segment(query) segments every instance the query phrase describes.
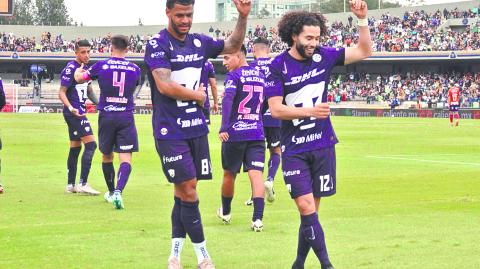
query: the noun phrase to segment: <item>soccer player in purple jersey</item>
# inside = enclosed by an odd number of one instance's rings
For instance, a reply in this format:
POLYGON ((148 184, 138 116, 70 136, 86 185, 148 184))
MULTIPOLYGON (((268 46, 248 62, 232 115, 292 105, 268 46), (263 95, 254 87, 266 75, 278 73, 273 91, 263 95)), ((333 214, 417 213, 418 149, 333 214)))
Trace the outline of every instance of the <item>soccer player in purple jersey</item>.
MULTIPOLYGON (((274 202, 275 198, 275 193, 273 184, 275 176, 279 166, 281 157, 280 140, 281 137, 280 132, 281 121, 272 117, 268 106, 268 102, 265 101, 262 109, 265 140, 270 153, 270 157, 268 163, 268 172, 267 179, 264 184, 265 185, 266 197, 267 201, 274 202)), ((261 37, 258 38, 253 41, 253 53, 255 60, 249 65, 254 66, 264 74, 268 72, 268 66, 273 59, 269 57, 270 52, 268 39, 261 37)), ((250 205, 254 203, 250 198, 245 204, 250 205)))
POLYGON ((222 123, 219 133, 219 137, 222 142, 222 166, 224 170, 224 175, 221 194, 222 206, 217 212, 217 216, 227 225, 231 220, 231 203, 233 198, 235 180, 243 163, 243 170, 247 172, 250 179, 254 209, 252 219, 251 229, 257 232, 263 231, 264 191, 263 176, 265 153, 264 135, 261 114, 261 110, 263 103, 263 91, 265 84, 265 78, 262 72, 255 67, 247 65, 246 56, 246 49, 243 45, 241 51, 231 54, 224 55, 223 63, 229 72, 225 80, 225 91, 222 103, 222 123))
POLYGON ((203 111, 207 124, 210 124, 210 109, 215 113, 219 112, 218 111, 218 94, 216 82, 216 76, 214 67, 211 62, 207 60, 202 71, 200 82, 205 87, 206 99, 203 109, 203 111), (208 86, 210 83, 213 100, 213 107, 210 107, 210 103, 208 93, 208 86))
POLYGON ((334 145, 338 142, 329 117, 329 107, 327 103, 327 87, 333 67, 337 65, 347 65, 371 56, 371 40, 367 17, 367 4, 361 0, 349 1, 352 12, 358 17, 359 33, 359 41, 357 47, 343 48, 331 48, 319 46, 320 37, 327 33, 326 21, 322 14, 303 11, 296 11, 285 14, 278 23, 279 35, 291 48, 278 55, 269 66, 266 84, 269 106, 274 117, 282 120, 281 132, 282 166, 284 179, 291 196, 294 200, 301 216, 301 222, 299 230, 297 256, 292 268, 303 268, 310 246, 314 251, 323 269, 333 268, 328 256, 324 234, 317 215, 321 197, 334 195, 336 191, 336 162, 334 145))
MULTIPOLYGON (((3 87, 2 79, 0 77, 0 111, 2 110, 6 103, 6 99, 3 87)), ((4 192, 4 189, 0 180, 0 194, 4 192)), ((2 142, 0 137, 0 151, 2 148, 2 142)), ((1 171, 1 158, 0 160, 0 173, 1 171)))
POLYGON ((125 57, 128 51, 129 43, 128 37, 122 35, 118 35, 111 38, 112 45, 111 58, 100 61, 95 64, 86 71, 81 67, 76 70, 75 75, 75 79, 78 83, 82 83, 97 79, 100 87, 100 96, 97 108, 99 111, 99 148, 102 153, 102 168, 107 186, 108 190, 104 197, 107 202, 113 202, 116 209, 123 209, 124 205, 123 200, 121 195, 128 181, 129 176, 131 172, 131 161, 133 152, 138 152, 138 141, 134 118, 134 94, 140 78, 141 73, 140 69, 137 65, 126 60, 125 57), (120 165, 118 173, 118 180, 115 188, 115 172, 113 164, 113 160, 114 156, 113 152, 119 153, 120 165))
POLYGON ((152 91, 153 116, 152 122, 157 151, 160 157, 164 173, 169 182, 174 183, 174 204, 171 217, 172 225, 172 243, 171 254, 168 260, 168 268, 181 268, 180 257, 187 233, 191 239, 198 262, 198 269, 215 268, 207 250, 199 208, 199 202, 196 187, 198 179, 211 179, 211 164, 208 145, 208 128, 201 110, 206 100, 206 96, 204 88, 200 82, 201 71, 207 59, 216 57, 221 54, 233 53, 239 50, 244 40, 246 30, 247 18, 251 8, 250 0, 237 0, 233 1, 239 13, 237 24, 233 33, 227 40, 217 40, 201 34, 189 34, 193 17, 194 0, 166 0, 166 14, 169 20, 168 28, 153 36, 146 45, 145 62, 149 69, 148 76, 152 91))
POLYGON ((70 149, 67 161, 68 173, 68 184, 66 188, 66 193, 82 193, 94 195, 101 194, 88 185, 87 182, 93 156, 97 147, 90 123, 85 115, 87 113, 85 104, 87 97, 96 105, 98 100, 93 91, 91 83, 87 82, 79 84, 74 80, 74 71, 83 64, 85 69, 89 61, 90 57, 90 43, 86 40, 76 41, 75 48, 76 59, 68 63, 61 73, 61 86, 59 92, 59 97, 64 105, 63 114, 65 120, 68 126, 70 141, 70 149), (75 186, 75 181, 77 169, 77 163, 81 148, 82 142, 85 148, 82 156, 80 180, 79 184, 75 186))

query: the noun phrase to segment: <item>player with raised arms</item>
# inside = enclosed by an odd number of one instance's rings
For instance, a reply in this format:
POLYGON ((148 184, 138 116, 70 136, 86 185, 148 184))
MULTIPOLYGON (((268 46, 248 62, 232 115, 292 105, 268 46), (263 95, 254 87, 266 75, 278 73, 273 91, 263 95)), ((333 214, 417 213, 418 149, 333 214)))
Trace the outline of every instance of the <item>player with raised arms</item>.
POLYGON ((247 172, 250 179, 254 209, 253 211, 251 229, 258 232, 263 230, 264 195, 263 172, 264 168, 265 150, 263 127, 261 113, 264 97, 265 78, 263 73, 254 66, 249 66, 246 60, 247 49, 242 45, 242 50, 236 53, 224 55, 223 63, 229 72, 225 80, 225 91, 222 103, 222 123, 219 133, 219 137, 222 142, 222 166, 224 170, 224 175, 221 194, 222 202, 222 207, 217 211, 217 215, 225 224, 229 224, 231 220, 231 204, 234 194, 235 179, 243 164, 243 170, 247 172))
POLYGON ((298 233, 297 257, 292 266, 293 269, 304 268, 304 264, 310 248, 314 250, 322 269, 332 269, 325 242, 324 233, 317 214, 321 197, 334 195, 336 191, 336 168, 335 145, 338 142, 329 117, 330 110, 327 101, 327 87, 333 67, 337 65, 345 65, 357 62, 370 56, 372 49, 367 17, 367 3, 362 0, 349 1, 352 12, 358 17, 359 39, 357 46, 348 48, 330 48, 319 45, 321 36, 327 34, 326 19, 319 13, 296 11, 285 14, 278 23, 279 36, 291 48, 275 57, 269 67, 265 90, 272 116, 282 120, 281 134, 282 168, 285 182, 292 198, 295 202, 301 216, 301 222, 298 233))
POLYGON ((100 96, 97 108, 99 112, 99 148, 102 153, 102 168, 108 191, 104 197, 107 202, 111 202, 115 205, 116 209, 123 209, 124 205, 122 197, 122 193, 128 181, 132 169, 131 166, 132 152, 138 152, 138 138, 134 118, 134 93, 139 82, 141 74, 141 70, 136 64, 132 63, 125 59, 129 45, 128 37, 121 35, 117 35, 112 37, 111 57, 106 60, 99 61, 87 70, 85 70, 81 67, 75 70, 75 80, 79 83, 84 83, 93 80, 97 80, 100 87, 100 96), (117 184, 115 184, 115 170, 113 164, 114 155, 113 152, 119 153, 120 165, 117 184))
POLYGON ((90 82, 81 83, 77 83, 74 78, 75 70, 81 66, 86 70, 90 57, 90 52, 91 44, 86 40, 80 40, 75 43, 75 51, 76 59, 68 63, 61 73, 61 86, 59 92, 59 98, 64 105, 63 114, 65 120, 68 126, 68 130, 70 139, 70 148, 67 161, 68 175, 68 183, 66 189, 66 193, 84 193, 94 195, 101 194, 87 184, 88 177, 90 172, 91 164, 97 146, 90 123, 85 115, 87 112, 85 103, 88 97, 94 104, 98 104, 98 100, 94 93, 90 82), (83 142, 85 148, 82 157, 80 179, 79 184, 75 185, 77 169, 77 163, 81 148, 83 142))
POLYGON ((202 68, 208 58, 214 58, 221 54, 227 54, 239 51, 244 40, 247 22, 247 18, 251 8, 250 0, 232 0, 239 13, 236 27, 231 36, 223 42, 201 34, 190 34, 194 10, 194 0, 166 0, 166 14, 169 20, 168 27, 152 37, 146 46, 145 63, 149 69, 148 76, 152 91, 153 116, 152 120, 154 137, 156 142, 156 148, 161 160, 164 173, 168 181, 174 184, 174 204, 171 217, 172 227, 172 239, 171 254, 168 260, 168 268, 181 268, 180 257, 187 233, 191 240, 198 262, 198 269, 215 268, 207 250, 199 208, 199 198, 196 190, 197 180, 204 179, 211 179, 212 175, 207 134, 208 129, 202 109, 206 99, 205 90, 200 81, 202 68))
POLYGON ((460 88, 459 84, 455 84, 455 85, 451 84, 448 93, 449 116, 449 118, 451 126, 454 126, 453 120, 455 117, 455 126, 459 126, 459 121, 460 115, 459 117, 460 97, 460 88))

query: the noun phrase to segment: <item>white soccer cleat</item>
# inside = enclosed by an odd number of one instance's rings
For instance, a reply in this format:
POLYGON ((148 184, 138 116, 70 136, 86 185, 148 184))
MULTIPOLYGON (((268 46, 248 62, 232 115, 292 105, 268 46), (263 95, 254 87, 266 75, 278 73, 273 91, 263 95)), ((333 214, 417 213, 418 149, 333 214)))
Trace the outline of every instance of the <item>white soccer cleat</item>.
POLYGON ((95 196, 100 194, 100 192, 92 188, 89 184, 84 184, 86 185, 78 184, 80 185, 76 185, 76 192, 79 193, 91 195, 95 195, 95 196))
POLYGON ((175 257, 172 257, 168 259, 168 262, 167 269, 183 269, 183 268, 179 260, 175 257))
POLYGON ((69 184, 66 186, 65 193, 75 193, 77 192, 76 189, 75 185, 71 184, 69 184))
POLYGON ((225 215, 223 215, 223 209, 221 206, 217 211, 217 217, 221 219, 222 220, 224 224, 229 225, 231 222, 231 214, 225 215))
POLYGON ((250 198, 246 201, 245 202, 244 204, 247 206, 252 206, 253 204, 253 202, 252 198, 250 198))
POLYGON ((107 203, 113 203, 113 194, 112 196, 108 190, 104 195, 104 198, 107 203))
POLYGON ((115 191, 113 195, 113 203, 116 209, 125 209, 122 197, 120 191, 115 191))
POLYGON ((262 220, 258 219, 254 221, 252 221, 251 229, 256 232, 260 232, 263 231, 263 224, 262 220))
POLYGON ((275 200, 275 193, 272 181, 265 181, 264 183, 266 195, 266 198, 268 202, 273 203, 275 200))
POLYGON ((215 269, 215 267, 212 261, 213 260, 206 258, 208 259, 203 259, 198 265, 198 269, 215 269))

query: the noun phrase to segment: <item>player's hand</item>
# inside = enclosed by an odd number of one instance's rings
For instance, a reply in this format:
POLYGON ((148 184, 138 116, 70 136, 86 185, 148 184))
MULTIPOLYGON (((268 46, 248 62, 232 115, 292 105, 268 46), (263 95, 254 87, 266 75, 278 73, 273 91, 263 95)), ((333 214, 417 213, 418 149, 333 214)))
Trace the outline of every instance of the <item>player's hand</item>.
POLYGON ((366 2, 363 0, 349 0, 349 3, 351 10, 355 15, 358 19, 365 19, 367 16, 368 7, 366 2))
POLYGON ((80 117, 84 117, 83 116, 78 109, 74 108, 73 108, 70 110, 73 115, 80 118, 80 117))
POLYGON ((249 15, 251 7, 251 0, 233 0, 234 3, 239 13, 240 17, 245 18, 249 15))
POLYGON ((214 102, 212 109, 212 110, 214 113, 218 113, 219 108, 218 103, 214 102))
POLYGON ((320 103, 311 109, 311 114, 310 116, 315 118, 318 119, 324 119, 328 117, 330 113, 330 107, 328 103, 320 103))
POLYGON ((196 100, 195 100, 198 105, 203 108, 205 104, 207 96, 202 82, 200 85, 195 92, 196 92, 197 97, 196 100))
POLYGON ((88 71, 83 69, 84 65, 83 62, 80 67, 75 70, 74 74, 74 78, 77 83, 79 83, 83 82, 83 77, 84 73, 85 73, 88 71))
POLYGON ((219 139, 223 142, 227 142, 229 138, 229 136, 227 132, 223 132, 219 133, 219 139))

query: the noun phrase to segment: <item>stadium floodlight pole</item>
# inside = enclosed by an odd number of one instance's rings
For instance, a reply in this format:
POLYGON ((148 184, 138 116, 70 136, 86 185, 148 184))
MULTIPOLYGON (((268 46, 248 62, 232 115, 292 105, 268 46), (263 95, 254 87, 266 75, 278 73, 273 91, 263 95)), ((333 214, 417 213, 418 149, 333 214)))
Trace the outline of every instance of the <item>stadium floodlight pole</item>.
POLYGON ((346 13, 346 0, 343 1, 344 7, 344 11, 342 12, 346 13))
POLYGON ((381 9, 381 0, 378 0, 378 9, 381 9))

